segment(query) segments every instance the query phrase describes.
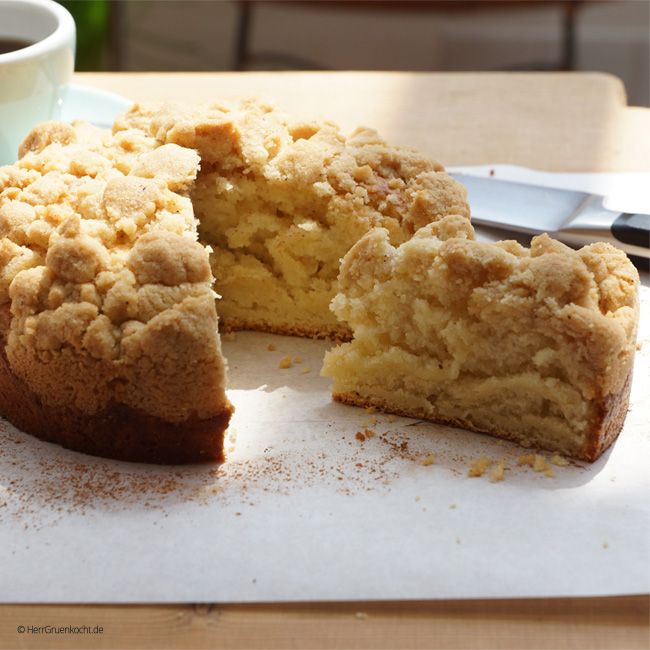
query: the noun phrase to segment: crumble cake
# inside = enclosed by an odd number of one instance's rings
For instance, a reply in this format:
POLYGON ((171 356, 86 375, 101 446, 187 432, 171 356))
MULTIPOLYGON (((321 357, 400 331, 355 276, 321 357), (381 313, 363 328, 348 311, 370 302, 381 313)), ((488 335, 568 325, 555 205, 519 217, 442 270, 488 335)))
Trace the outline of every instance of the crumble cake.
POLYGON ((335 314, 352 328, 353 339, 326 353, 322 374, 334 379, 333 396, 338 401, 474 430, 582 460, 593 461, 617 438, 627 413, 638 319, 638 272, 622 251, 605 243, 594 244, 575 251, 545 235, 534 238, 528 250, 512 240, 493 243, 476 241, 472 226, 464 218, 448 216, 417 231, 410 240, 395 246, 384 228, 369 231, 344 257, 339 278, 340 291, 331 305, 335 314))

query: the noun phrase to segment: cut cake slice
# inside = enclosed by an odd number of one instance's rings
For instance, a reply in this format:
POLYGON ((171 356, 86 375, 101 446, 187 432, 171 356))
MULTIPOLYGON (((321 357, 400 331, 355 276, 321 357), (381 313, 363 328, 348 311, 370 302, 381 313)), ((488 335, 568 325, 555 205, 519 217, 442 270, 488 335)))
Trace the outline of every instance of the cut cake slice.
POLYGON ((363 237, 344 258, 339 278, 340 290, 331 308, 353 330, 353 340, 336 347, 326 354, 322 374, 334 378, 333 395, 337 401, 465 428, 583 460, 594 461, 618 437, 628 409, 638 318, 638 272, 622 251, 606 244, 594 244, 575 251, 545 235, 534 238, 529 250, 512 241, 493 243, 476 241, 473 229, 465 219, 449 216, 418 231, 413 238, 397 247, 391 244, 385 230, 375 229, 363 237))

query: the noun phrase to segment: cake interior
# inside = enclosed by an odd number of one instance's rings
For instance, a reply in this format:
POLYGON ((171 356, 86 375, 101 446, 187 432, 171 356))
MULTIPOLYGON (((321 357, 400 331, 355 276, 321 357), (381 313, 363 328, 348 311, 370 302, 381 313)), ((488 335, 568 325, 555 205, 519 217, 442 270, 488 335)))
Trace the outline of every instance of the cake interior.
POLYGON ((322 119, 306 120, 288 114, 274 106, 258 101, 245 101, 238 105, 220 104, 197 108, 176 105, 135 107, 115 122, 116 141, 143 140, 151 147, 178 145, 198 151, 201 166, 190 193, 201 242, 210 247, 221 329, 251 329, 288 334, 349 339, 349 330, 328 307, 336 292, 340 260, 356 241, 372 227, 386 227, 394 244, 404 242, 420 227, 447 214, 469 215, 465 189, 445 172, 440 164, 408 149, 390 146, 373 129, 360 128, 345 138, 336 125, 322 119))

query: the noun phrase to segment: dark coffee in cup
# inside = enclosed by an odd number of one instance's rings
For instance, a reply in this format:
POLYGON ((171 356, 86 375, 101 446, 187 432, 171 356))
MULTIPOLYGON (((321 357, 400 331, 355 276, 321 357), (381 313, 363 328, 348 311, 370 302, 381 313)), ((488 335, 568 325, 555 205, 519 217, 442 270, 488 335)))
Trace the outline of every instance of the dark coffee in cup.
POLYGON ((0 37, 0 55, 9 53, 18 50, 22 49, 29 46, 33 44, 33 42, 22 39, 10 38, 4 37, 0 37))

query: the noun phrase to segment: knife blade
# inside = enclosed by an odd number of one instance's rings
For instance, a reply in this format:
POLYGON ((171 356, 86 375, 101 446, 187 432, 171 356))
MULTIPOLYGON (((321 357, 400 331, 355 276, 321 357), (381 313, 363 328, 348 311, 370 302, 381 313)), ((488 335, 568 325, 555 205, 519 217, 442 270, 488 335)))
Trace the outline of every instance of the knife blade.
POLYGON ((474 176, 459 172, 453 172, 449 174, 467 188, 472 222, 476 225, 492 227, 533 235, 547 233, 552 237, 575 247, 601 241, 609 242, 632 256, 650 259, 650 214, 626 213, 606 208, 604 196, 578 191, 541 186, 486 177, 474 176))

